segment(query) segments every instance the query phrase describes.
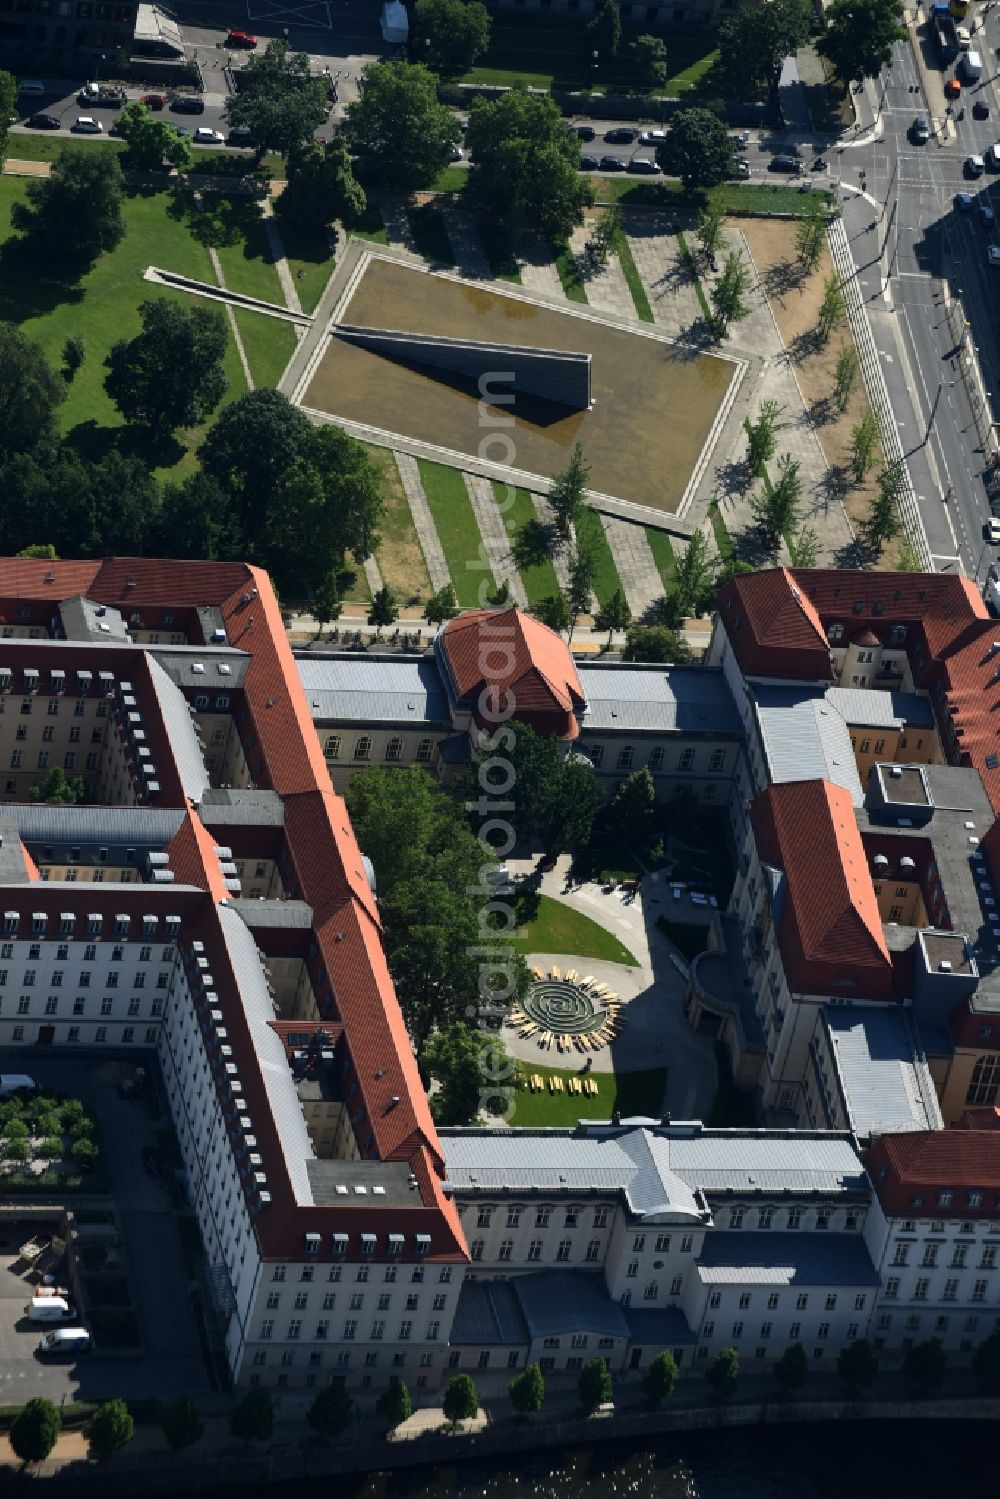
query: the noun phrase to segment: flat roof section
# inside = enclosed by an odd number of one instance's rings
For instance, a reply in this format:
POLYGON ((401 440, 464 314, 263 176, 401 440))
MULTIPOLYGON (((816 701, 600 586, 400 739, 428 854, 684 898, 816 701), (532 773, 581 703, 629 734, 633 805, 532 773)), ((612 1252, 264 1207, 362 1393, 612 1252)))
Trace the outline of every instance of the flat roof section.
POLYGON ((919 767, 878 764, 877 771, 886 801, 903 806, 926 807, 932 805, 930 794, 924 778, 919 767))

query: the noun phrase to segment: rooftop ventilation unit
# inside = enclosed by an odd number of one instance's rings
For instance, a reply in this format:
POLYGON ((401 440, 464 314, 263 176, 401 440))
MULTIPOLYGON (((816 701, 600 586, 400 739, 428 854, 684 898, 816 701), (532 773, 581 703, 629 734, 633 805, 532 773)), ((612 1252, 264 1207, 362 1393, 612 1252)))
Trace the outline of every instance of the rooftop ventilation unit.
POLYGON ((947 960, 942 960, 938 966, 938 971, 944 973, 948 973, 952 972, 952 963, 947 960))
POLYGON ((898 766, 894 765, 889 768, 889 774, 891 778, 898 779, 902 777, 902 769, 898 766))

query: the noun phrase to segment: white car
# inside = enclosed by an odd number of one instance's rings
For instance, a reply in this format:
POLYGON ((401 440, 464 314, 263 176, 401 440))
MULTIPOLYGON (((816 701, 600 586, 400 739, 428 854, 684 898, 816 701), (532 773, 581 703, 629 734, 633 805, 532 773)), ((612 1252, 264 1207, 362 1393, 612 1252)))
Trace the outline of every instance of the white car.
POLYGON ((219 131, 209 127, 198 127, 194 133, 193 139, 196 144, 209 145, 225 145, 225 136, 219 131))
POLYGON ((640 144, 645 145, 651 145, 655 146, 665 142, 667 135, 666 131, 657 129, 649 129, 641 132, 639 138, 640 144))
POLYGON ((451 151, 451 162, 456 163, 463 160, 465 154, 463 148, 457 144, 452 146, 451 151))
POLYGON ((103 133, 103 125, 101 121, 89 116, 78 116, 76 122, 70 129, 75 133, 98 134, 103 133))
POLYGON ((982 175, 985 169, 985 162, 983 156, 976 154, 968 156, 965 162, 965 168, 966 174, 970 177, 978 177, 982 175))
POLYGON ((989 265, 995 267, 1000 266, 1000 246, 994 245, 988 246, 988 261, 989 265))
POLYGON ((985 524, 983 530, 984 537, 987 542, 993 545, 1000 545, 1000 520, 996 517, 991 517, 985 524))

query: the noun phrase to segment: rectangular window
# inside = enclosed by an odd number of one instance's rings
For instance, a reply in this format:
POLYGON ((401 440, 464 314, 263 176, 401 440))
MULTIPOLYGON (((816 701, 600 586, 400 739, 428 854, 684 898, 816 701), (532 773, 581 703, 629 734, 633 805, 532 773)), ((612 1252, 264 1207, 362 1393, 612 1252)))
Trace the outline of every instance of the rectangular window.
POLYGON ((657 746, 651 751, 649 762, 649 767, 650 771, 657 772, 662 768, 665 751, 662 746, 657 746))
POLYGON ((718 749, 712 752, 709 761, 709 771, 715 773, 721 772, 725 769, 726 753, 725 749, 718 749))

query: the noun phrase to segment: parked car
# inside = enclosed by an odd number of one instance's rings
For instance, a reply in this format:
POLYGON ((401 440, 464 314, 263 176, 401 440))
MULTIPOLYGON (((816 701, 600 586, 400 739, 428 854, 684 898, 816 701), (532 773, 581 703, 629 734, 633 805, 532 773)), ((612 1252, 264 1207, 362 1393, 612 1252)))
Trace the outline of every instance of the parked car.
POLYGON ((750 144, 750 136, 748 131, 742 131, 734 133, 730 136, 730 140, 735 150, 746 150, 750 144))
POLYGON ((579 166, 579 170, 589 172, 596 172, 599 168, 599 162, 597 158, 589 155, 582 155, 580 161, 579 166))
POLYGON ((227 145, 235 147, 248 147, 251 143, 251 132, 249 127, 243 126, 231 127, 227 136, 227 145))
POLYGON ((955 195, 955 207, 961 211, 969 211, 973 204, 973 199, 972 195, 966 192, 960 192, 955 195))
POLYGON ((51 114, 43 113, 38 113, 30 116, 26 123, 30 128, 42 130, 59 129, 61 125, 59 118, 51 114))
POLYGON ((636 155, 631 158, 627 165, 627 169, 630 173, 644 175, 657 175, 661 173, 661 168, 654 158, 648 156, 636 155))
POLYGON ((463 148, 456 144, 451 148, 451 161, 455 163, 463 160, 465 155, 463 148))
POLYGON ((176 133, 181 136, 187 137, 191 137, 191 131, 189 127, 171 121, 168 122, 176 133))
POLYGON ((93 107, 120 108, 127 102, 127 96, 124 90, 92 82, 87 82, 77 95, 77 101, 80 105, 93 107))
POLYGON ((0 1078, 0 1099, 8 1098, 16 1096, 27 1096, 36 1091, 38 1085, 31 1076, 26 1074, 2 1074, 0 1078))
POLYGON ((974 102, 972 111, 974 119, 985 119, 989 117, 989 106, 987 102, 981 99, 974 102))
POLYGON ((739 178, 746 179, 750 177, 751 173, 751 163, 745 158, 735 158, 733 164, 733 174, 739 178))
POLYGON ((89 1334, 84 1328, 59 1328, 46 1333, 35 1349, 39 1357, 45 1359, 60 1359, 72 1361, 81 1355, 91 1352, 91 1339, 89 1334))
POLYGON ((603 138, 606 143, 613 144, 631 144, 635 142, 637 134, 635 129, 628 127, 615 127, 605 132, 603 138))
POLYGON ((977 178, 982 175, 985 168, 984 158, 980 155, 974 154, 967 157, 964 166, 965 173, 968 177, 977 178))
POLYGON ((794 157, 783 154, 773 156, 767 168, 771 171, 798 175, 801 171, 801 163, 794 157))
POLYGON ((641 132, 639 138, 640 144, 656 146, 665 142, 667 135, 667 131, 656 129, 649 129, 641 132))
POLYGON ((596 138, 596 129, 591 125, 587 124, 569 125, 570 132, 574 134, 583 142, 593 142, 596 138))
POLYGON ((978 212, 980 221, 985 227, 989 227, 993 225, 995 221, 995 214, 991 204, 984 202, 980 202, 978 206, 978 212))
POLYGON ((252 50, 257 48, 258 42, 257 37, 242 30, 236 29, 229 31, 225 43, 226 47, 252 50))
POLYGON ((103 133, 103 126, 101 122, 90 116, 78 116, 76 122, 71 128, 74 133, 96 134, 103 133))
POLYGON ((1000 266, 1000 246, 990 245, 988 248, 988 264, 992 267, 1000 266))
POLYGON ((916 117, 913 122, 910 128, 910 135, 913 143, 922 145, 927 143, 930 137, 930 129, 928 121, 925 117, 916 117))
POLYGON ((199 127, 195 129, 193 139, 195 144, 216 146, 225 144, 225 138, 222 132, 210 127, 199 127))
POLYGON ((626 164, 621 159, 610 155, 605 155, 600 158, 599 163, 599 170, 607 172, 621 172, 626 170, 626 164))
POLYGON ((993 545, 1000 545, 1000 518, 992 517, 986 521, 983 527, 983 535, 985 540, 993 545))
POLYGON ((170 106, 172 111, 182 113, 199 114, 204 112, 205 108, 204 100, 200 96, 187 94, 188 95, 179 95, 174 98, 170 106))
POLYGON ((165 107, 166 98, 163 94, 151 93, 140 96, 140 102, 153 111, 160 111, 165 107))

